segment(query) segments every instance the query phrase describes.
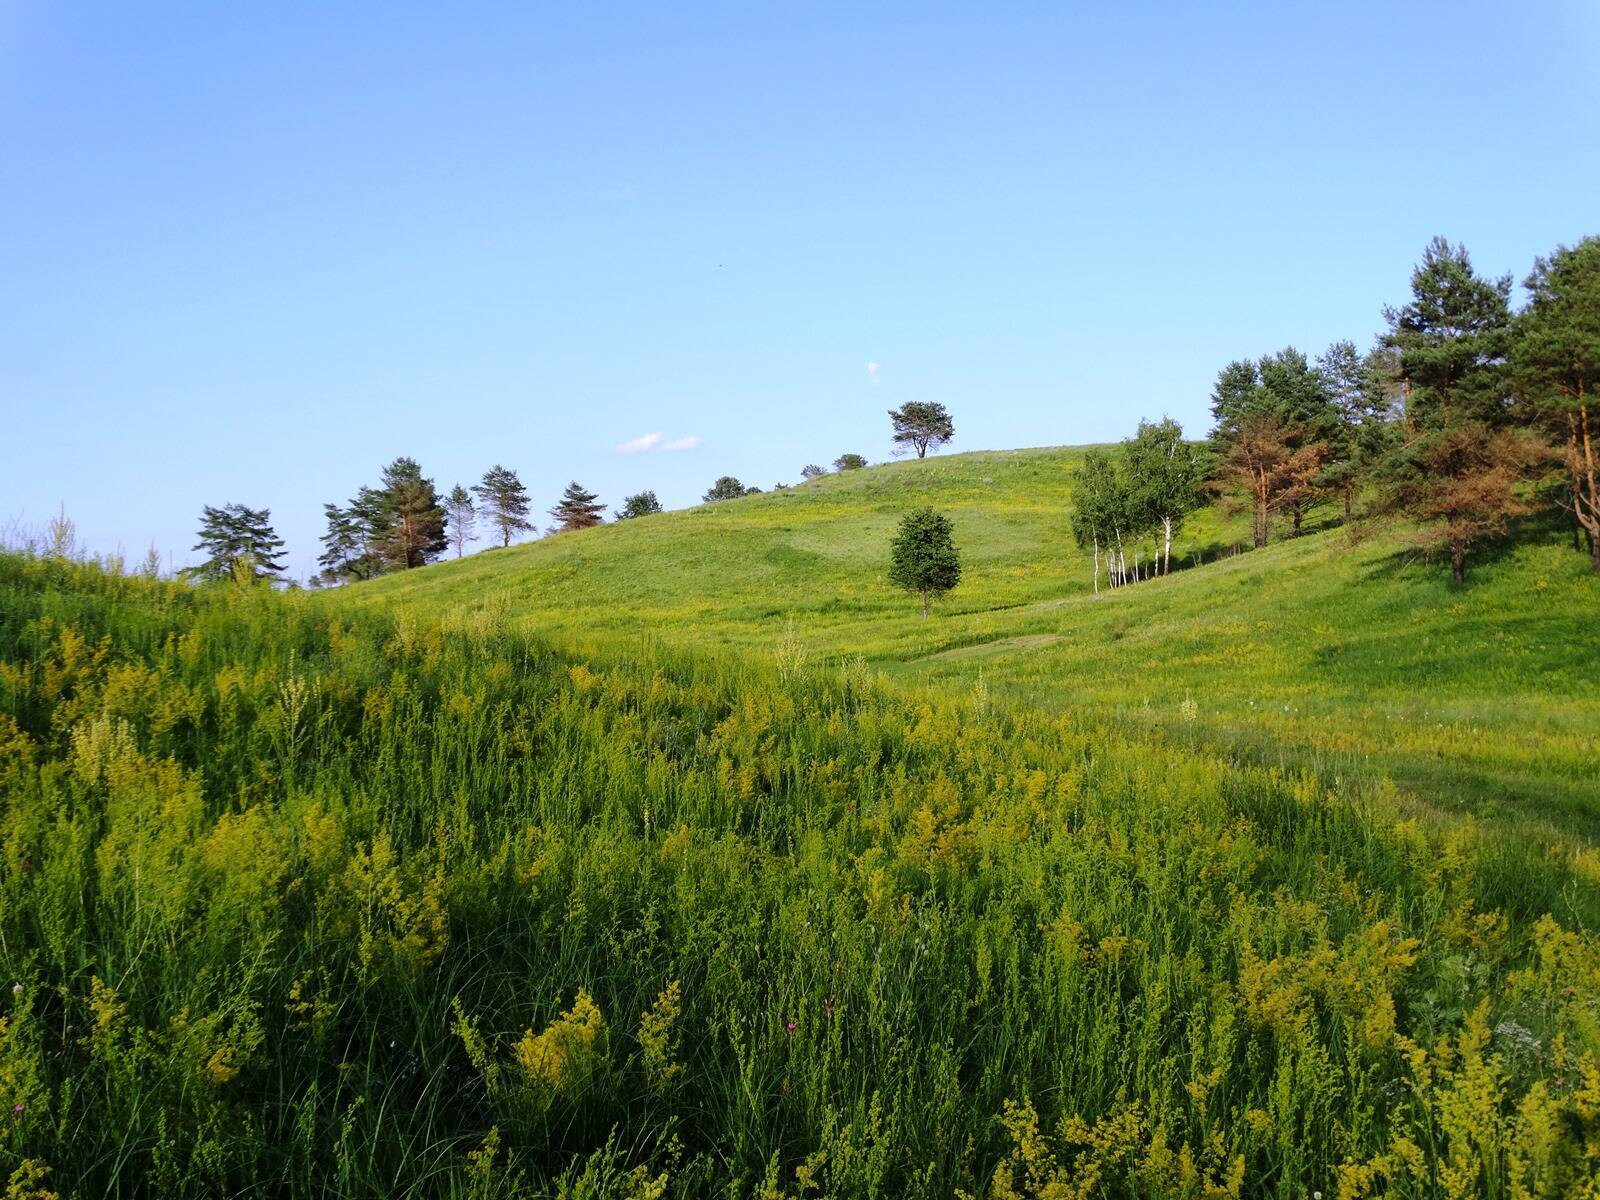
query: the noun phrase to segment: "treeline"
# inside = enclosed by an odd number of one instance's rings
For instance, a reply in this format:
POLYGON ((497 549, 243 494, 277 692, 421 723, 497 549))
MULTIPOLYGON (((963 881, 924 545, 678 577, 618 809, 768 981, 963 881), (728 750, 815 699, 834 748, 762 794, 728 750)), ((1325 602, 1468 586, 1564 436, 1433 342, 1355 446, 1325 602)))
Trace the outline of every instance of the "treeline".
POLYGON ((1447 558, 1455 580, 1464 580, 1469 554, 1484 541, 1505 534, 1517 518, 1555 507, 1571 517, 1575 540, 1600 572, 1600 464, 1596 463, 1594 393, 1600 373, 1600 239, 1589 238, 1537 260, 1524 282, 1529 298, 1519 311, 1511 305, 1512 276, 1488 278, 1475 271, 1466 249, 1438 237, 1413 271, 1409 301, 1383 310, 1387 328, 1364 354, 1351 340, 1337 341, 1313 361, 1292 346, 1264 356, 1230 362, 1220 371, 1210 398, 1214 427, 1206 444, 1186 444, 1176 422, 1144 423, 1118 457, 1091 452, 1075 491, 1074 534, 1094 558, 1097 590, 1102 554, 1113 586, 1143 577, 1125 564, 1127 544, 1154 536, 1162 547, 1151 574, 1169 570, 1171 537, 1185 515, 1213 494, 1251 516, 1253 545, 1266 546, 1276 522, 1297 535, 1315 510, 1336 503, 1344 520, 1372 524, 1400 520, 1413 527, 1418 544, 1447 558))

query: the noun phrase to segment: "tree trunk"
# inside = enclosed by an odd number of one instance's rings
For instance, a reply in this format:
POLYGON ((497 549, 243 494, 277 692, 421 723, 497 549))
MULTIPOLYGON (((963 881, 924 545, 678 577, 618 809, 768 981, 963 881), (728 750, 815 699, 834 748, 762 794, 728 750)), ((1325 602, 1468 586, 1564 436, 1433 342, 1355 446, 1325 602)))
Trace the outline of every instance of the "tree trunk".
POLYGON ((921 592, 922 610, 922 617, 924 620, 928 619, 930 610, 930 600, 928 591, 925 589, 921 592))
POLYGON ((1253 517, 1253 538, 1256 549, 1264 548, 1267 544, 1268 516, 1268 492, 1265 472, 1257 467, 1255 486, 1255 501, 1253 517))
POLYGON ((1164 533, 1164 561, 1162 575, 1170 574, 1170 568, 1172 533, 1172 517, 1163 517, 1164 533))
POLYGON ((1296 501, 1293 506, 1293 533, 1296 537, 1301 533, 1303 515, 1302 506, 1300 501, 1296 501))
POLYGON ((1464 582, 1465 575, 1464 566, 1464 547, 1459 543, 1452 543, 1450 547, 1452 577, 1455 582, 1460 583, 1464 582))
POLYGON ((1098 582, 1099 568, 1098 545, 1098 538, 1096 533, 1093 537, 1093 592, 1096 597, 1099 593, 1098 582))

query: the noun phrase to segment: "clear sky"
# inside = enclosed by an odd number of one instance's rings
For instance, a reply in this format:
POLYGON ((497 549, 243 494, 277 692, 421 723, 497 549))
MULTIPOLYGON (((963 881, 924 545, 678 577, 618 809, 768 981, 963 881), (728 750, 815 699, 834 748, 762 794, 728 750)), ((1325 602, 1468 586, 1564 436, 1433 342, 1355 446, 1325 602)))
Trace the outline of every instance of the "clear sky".
POLYGON ((1338 336, 1368 343, 1434 233, 1466 242, 1481 269, 1523 277, 1536 255, 1600 230, 1600 6, 1589 0, 1302 4, 595 4, 84 3, 0 0, 0 520, 37 526, 64 504, 90 549, 140 557, 151 543, 185 563, 202 502, 270 506, 299 576, 314 568, 323 501, 345 499, 397 454, 412 454, 445 490, 499 461, 518 470, 543 511, 574 477, 613 502, 645 486, 680 507, 725 472, 765 488, 849 450, 880 460, 890 451, 885 410, 909 399, 941 400, 955 413, 958 450, 1113 440, 1163 412, 1204 433, 1210 384, 1223 362, 1294 343, 1313 353, 1338 336))

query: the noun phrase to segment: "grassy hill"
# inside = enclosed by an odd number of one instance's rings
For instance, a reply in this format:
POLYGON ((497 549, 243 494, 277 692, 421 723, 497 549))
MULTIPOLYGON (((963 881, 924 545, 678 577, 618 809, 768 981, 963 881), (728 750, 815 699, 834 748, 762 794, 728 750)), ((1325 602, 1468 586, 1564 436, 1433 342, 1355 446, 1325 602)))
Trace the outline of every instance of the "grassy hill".
POLYGON ((772 654, 791 640, 814 659, 862 657, 877 670, 963 689, 979 686, 1023 702, 1073 709, 1269 762, 1343 776, 1385 775, 1421 810, 1467 811, 1526 830, 1600 836, 1600 686, 1592 624, 1600 589, 1578 556, 1553 539, 1485 557, 1464 589, 1391 536, 1354 545, 1342 529, 1329 529, 1228 558, 1249 534, 1215 508, 1196 514, 1177 540, 1175 559, 1204 567, 1092 597, 1090 557, 1075 548, 1069 530, 1071 482, 1081 448, 967 454, 891 464, 822 478, 796 488, 564 535, 383 579, 353 590, 350 598, 436 611, 509 607, 545 637, 620 642, 648 635, 680 646, 772 654), (925 503, 951 514, 964 559, 964 581, 928 623, 886 581, 887 545, 900 514, 925 503))
MULTIPOLYGON (((17 1200, 115 1195, 500 1198, 1143 1197, 1580 1196, 1600 1170, 1600 879, 1580 761, 1594 701, 1579 633, 1595 587, 1552 545, 1519 548, 1458 591, 1377 543, 1349 550, 1329 531, 1097 599, 1062 530, 1074 451, 1044 451, 900 464, 766 496, 545 541, 326 595, 134 579, 63 560, 0 555, 0 1025, 0 1178, 17 1200), (885 537, 902 507, 931 500, 955 514, 970 576, 928 623, 879 580, 885 537), (1419 761, 1410 795, 1372 771, 1369 755, 1388 769, 1419 761)), ((1206 513, 1184 546, 1229 546, 1228 522, 1206 513)))

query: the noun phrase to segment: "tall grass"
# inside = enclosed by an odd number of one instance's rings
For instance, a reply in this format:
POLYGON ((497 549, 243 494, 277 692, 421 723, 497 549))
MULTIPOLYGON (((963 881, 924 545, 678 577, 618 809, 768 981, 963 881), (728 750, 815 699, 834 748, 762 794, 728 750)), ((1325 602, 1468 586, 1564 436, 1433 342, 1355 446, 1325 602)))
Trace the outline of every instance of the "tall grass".
POLYGON ((1600 860, 1580 850, 1532 867, 1466 821, 1435 829, 1404 821, 1367 785, 1239 764, 1072 718, 894 684, 790 652, 777 664, 635 645, 591 651, 545 645, 506 606, 444 620, 228 585, 198 590, 55 560, 0 556, 0 1153, 11 1196, 1089 1196, 1576 1195, 1600 1170, 1600 945, 1579 914, 1594 911, 1600 860))

